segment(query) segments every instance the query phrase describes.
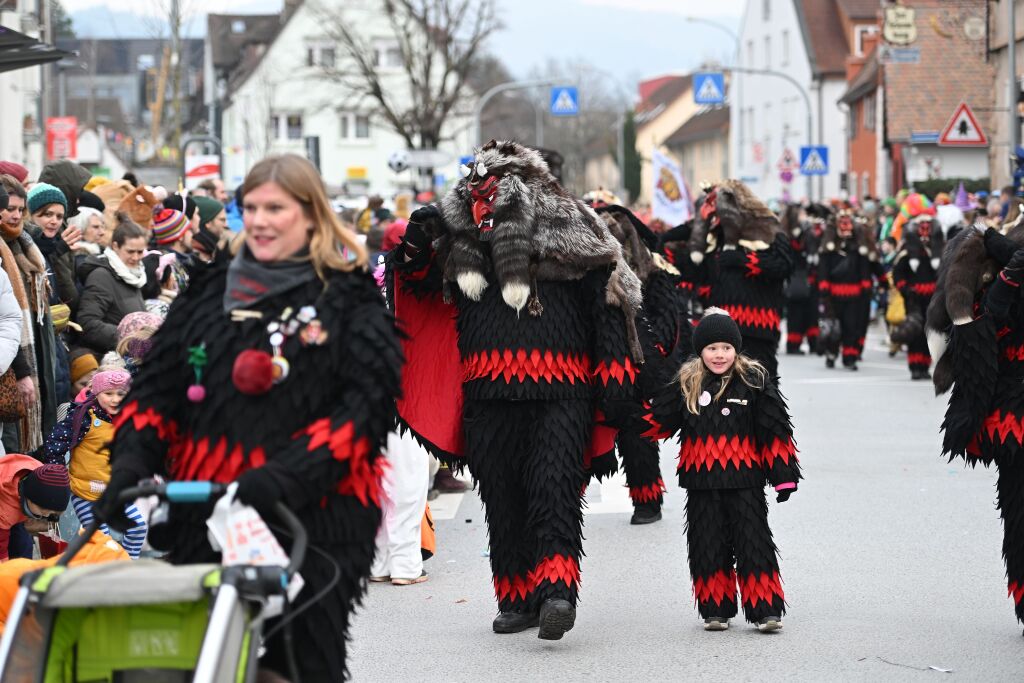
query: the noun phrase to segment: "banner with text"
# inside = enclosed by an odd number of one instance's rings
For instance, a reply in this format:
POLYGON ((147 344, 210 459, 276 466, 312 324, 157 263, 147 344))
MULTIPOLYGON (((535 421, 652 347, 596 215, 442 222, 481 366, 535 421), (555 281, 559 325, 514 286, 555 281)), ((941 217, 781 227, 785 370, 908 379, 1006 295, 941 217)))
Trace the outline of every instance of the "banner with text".
POLYGON ((671 227, 684 223, 692 218, 692 202, 690 194, 679 165, 669 157, 655 149, 652 155, 654 185, 652 203, 652 217, 661 220, 671 227))

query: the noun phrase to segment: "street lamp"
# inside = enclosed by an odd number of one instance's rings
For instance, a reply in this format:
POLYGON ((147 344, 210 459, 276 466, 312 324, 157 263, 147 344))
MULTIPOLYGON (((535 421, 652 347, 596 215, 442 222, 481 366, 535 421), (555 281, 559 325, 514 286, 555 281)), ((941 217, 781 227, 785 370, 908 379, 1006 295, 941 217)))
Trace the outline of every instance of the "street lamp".
POLYGON ((715 21, 699 17, 687 16, 683 19, 689 23, 702 23, 716 28, 726 33, 732 37, 736 45, 737 60, 739 58, 740 44, 740 40, 738 34, 726 25, 715 21))

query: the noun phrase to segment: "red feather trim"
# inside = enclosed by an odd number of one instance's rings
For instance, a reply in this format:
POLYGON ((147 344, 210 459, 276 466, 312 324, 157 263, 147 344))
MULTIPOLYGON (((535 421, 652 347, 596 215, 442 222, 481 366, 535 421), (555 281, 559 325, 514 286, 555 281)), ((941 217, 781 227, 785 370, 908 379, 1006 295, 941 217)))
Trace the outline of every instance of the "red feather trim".
POLYGON ((528 376, 538 383, 544 378, 550 385, 555 380, 574 384, 578 381, 587 383, 590 373, 590 360, 585 354, 567 354, 559 352, 519 349, 515 351, 507 349, 476 352, 468 355, 463 361, 465 381, 488 378, 495 382, 501 376, 507 384, 514 377, 521 382, 528 376))
POLYGON ((365 507, 372 500, 374 504, 379 505, 379 487, 382 471, 379 465, 370 461, 371 445, 370 440, 364 436, 356 438, 354 422, 348 421, 336 428, 332 428, 330 418, 323 418, 313 423, 300 433, 310 437, 307 450, 311 452, 322 447, 328 447, 334 460, 349 463, 349 472, 339 484, 337 490, 344 495, 355 495, 365 507))
POLYGON ((735 595, 737 579, 734 569, 727 571, 718 571, 706 578, 698 576, 693 583, 693 590, 695 601, 706 603, 713 602, 720 605, 724 600, 735 601, 735 595))
POLYGON ((780 324, 780 315, 775 309, 738 305, 723 304, 719 306, 728 312, 738 325, 752 327, 759 327, 778 331, 780 324))
POLYGON ((1005 443, 1011 434, 1018 443, 1024 444, 1024 419, 1009 413, 1004 415, 997 408, 984 421, 982 429, 990 441, 995 442, 1005 443))
POLYGON ((796 447, 792 437, 788 437, 784 440, 777 437, 771 443, 763 446, 761 452, 761 459, 765 466, 770 468, 776 459, 781 459, 785 464, 789 464, 790 459, 796 460, 796 447))
POLYGON ((859 296, 863 293, 864 289, 863 283, 831 283, 827 291, 834 297, 842 298, 855 297, 859 296))
POLYGON ((739 584, 743 603, 755 608, 760 600, 770 604, 776 596, 784 602, 784 595, 779 574, 776 570, 771 573, 750 574, 740 579, 739 584))
POLYGON ((494 581, 495 593, 499 601, 508 599, 514 601, 525 601, 530 593, 532 593, 534 587, 529 577, 525 578, 520 576, 504 577, 499 577, 495 576, 494 581))
POLYGON ((140 431, 149 427, 155 429, 160 440, 167 442, 175 441, 178 437, 178 427, 173 420, 166 419, 151 407, 140 413, 137 401, 133 401, 122 409, 114 420, 115 431, 120 429, 130 419, 135 430, 140 431))
POLYGON ((621 364, 618 360, 612 360, 609 362, 601 361, 593 372, 593 376, 600 379, 602 385, 607 386, 609 382, 613 378, 618 381, 621 386, 626 384, 625 379, 627 375, 631 384, 635 382, 638 371, 628 356, 621 364))
POLYGON ((541 560, 530 574, 531 585, 535 589, 542 581, 546 580, 553 584, 560 581, 569 586, 580 585, 580 571, 577 561, 573 558, 563 555, 554 555, 541 560))
POLYGON ((1009 347, 1004 350, 1004 355, 1007 360, 1012 361, 1024 362, 1024 345, 1019 346, 1009 347))
POLYGON ((667 491, 661 476, 657 481, 654 483, 639 487, 630 487, 629 492, 632 502, 641 503, 656 501, 660 495, 667 491))
POLYGON ((787 343, 792 344, 796 344, 801 342, 803 338, 803 334, 796 332, 789 332, 787 335, 787 343))
POLYGON ((930 365, 932 360, 929 354, 925 353, 908 353, 907 356, 908 364, 915 365, 930 365))
MULTIPOLYGON (((651 412, 643 414, 643 419, 652 426, 648 430, 642 433, 643 437, 656 441, 664 440, 670 437, 671 433, 659 424, 651 412)), ((649 405, 645 403, 645 408, 650 409, 649 405)))
POLYGON ((678 469, 686 471, 693 469, 698 471, 702 468, 710 471, 716 463, 723 468, 728 468, 730 464, 737 470, 742 467, 761 467, 761 456, 757 453, 750 437, 745 437, 721 435, 717 437, 709 436, 702 439, 685 439, 680 449, 678 469))
POLYGON ((758 253, 751 251, 746 254, 747 261, 746 266, 747 270, 746 277, 753 278, 760 276, 762 274, 762 270, 760 267, 760 259, 758 253))
POLYGON ((1024 598, 1024 584, 1020 584, 1015 581, 1010 581, 1008 585, 1008 597, 1011 595, 1018 606, 1024 598))
POLYGON ((910 290, 915 294, 923 297, 926 296, 933 296, 936 290, 937 283, 933 282, 928 282, 926 283, 916 283, 910 286, 910 290))

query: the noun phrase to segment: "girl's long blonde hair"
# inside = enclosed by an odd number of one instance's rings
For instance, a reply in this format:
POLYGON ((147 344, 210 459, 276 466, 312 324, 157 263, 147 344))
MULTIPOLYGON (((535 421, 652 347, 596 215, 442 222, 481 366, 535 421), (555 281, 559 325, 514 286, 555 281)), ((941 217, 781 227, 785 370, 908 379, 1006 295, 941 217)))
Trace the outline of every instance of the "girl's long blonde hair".
MULTIPOLYGON (((699 413, 699 399, 705 380, 713 374, 707 367, 699 354, 683 364, 678 376, 681 389, 688 411, 695 415, 699 413)), ((738 375, 742 382, 753 389, 763 389, 768 374, 764 366, 759 362, 737 352, 734 364, 724 376, 719 390, 713 398, 716 402, 723 396, 733 376, 738 375)))
MULTIPOLYGON (((275 183, 302 205, 306 215, 312 221, 313 229, 310 244, 310 259, 320 279, 326 282, 326 271, 330 269, 347 272, 367 267, 368 253, 352 231, 343 226, 332 208, 321 176, 309 161, 295 154, 284 154, 265 158, 253 166, 246 177, 242 189, 243 196, 250 191, 268 182, 275 183)), ((243 240, 239 239, 232 244, 232 251, 237 252, 243 240)))

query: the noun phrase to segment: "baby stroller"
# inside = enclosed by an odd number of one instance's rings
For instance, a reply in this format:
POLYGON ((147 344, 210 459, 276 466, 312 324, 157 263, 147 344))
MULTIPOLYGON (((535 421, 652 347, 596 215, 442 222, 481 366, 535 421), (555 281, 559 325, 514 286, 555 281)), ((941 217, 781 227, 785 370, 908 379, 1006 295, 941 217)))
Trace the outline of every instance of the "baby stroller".
MULTIPOLYGON (((71 543, 57 565, 24 575, 14 600, 0 646, 0 679, 6 683, 135 683, 250 683, 256 679, 259 648, 263 638, 263 608, 271 596, 285 596, 292 577, 303 562, 308 538, 300 520, 280 502, 274 510, 293 538, 289 567, 239 565, 224 567, 213 564, 175 566, 154 559, 68 567, 68 563, 98 528, 98 519, 71 543)), ((123 501, 154 495, 170 503, 203 503, 223 495, 225 486, 204 482, 145 482, 122 493, 123 501)), ((287 639, 289 614, 280 619, 287 639)), ((290 656, 293 682, 298 679, 294 660, 290 656)))

